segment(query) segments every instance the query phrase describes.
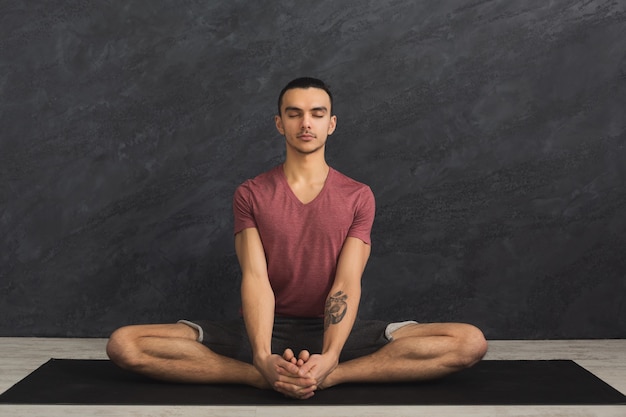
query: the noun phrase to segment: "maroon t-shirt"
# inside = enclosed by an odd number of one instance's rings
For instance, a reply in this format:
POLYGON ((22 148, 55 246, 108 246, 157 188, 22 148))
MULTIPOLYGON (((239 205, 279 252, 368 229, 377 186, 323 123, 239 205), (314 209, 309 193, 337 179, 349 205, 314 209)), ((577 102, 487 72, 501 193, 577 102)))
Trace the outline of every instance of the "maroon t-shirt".
POLYGON ((275 314, 280 316, 297 317, 323 317, 325 301, 334 280, 338 258, 346 237, 358 238, 371 245, 370 236, 375 213, 375 203, 373 193, 369 187, 350 178, 331 168, 323 188, 316 198, 304 205, 289 187, 282 165, 271 170, 245 182, 237 188, 234 197, 234 234, 248 228, 258 228, 266 256, 269 279, 276 298, 275 314))

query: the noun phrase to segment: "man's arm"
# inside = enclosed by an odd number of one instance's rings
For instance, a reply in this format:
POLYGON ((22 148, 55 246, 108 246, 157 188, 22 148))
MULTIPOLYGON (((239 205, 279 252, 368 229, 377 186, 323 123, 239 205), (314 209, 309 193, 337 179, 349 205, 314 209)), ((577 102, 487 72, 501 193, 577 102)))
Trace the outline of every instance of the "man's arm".
POLYGON ((250 340, 255 361, 271 355, 271 341, 274 317, 274 311, 275 301, 274 294, 269 282, 264 250, 257 229, 253 228, 246 228, 235 236, 235 247, 242 273, 241 293, 243 316, 250 340))
POLYGON ((269 281, 265 254, 257 228, 247 228, 235 235, 235 248, 242 272, 241 292, 243 316, 252 349, 254 365, 273 388, 286 395, 305 399, 315 388, 311 379, 307 378, 293 378, 298 372, 298 367, 290 362, 285 360, 279 355, 273 355, 271 351, 271 342, 274 318, 275 297, 269 281), (282 385, 276 385, 277 381, 281 381, 282 385))
POLYGON ((338 358, 349 335, 357 315, 361 294, 361 278, 370 254, 370 246, 358 238, 348 237, 343 247, 339 258, 335 280, 327 298, 325 309, 325 327, 323 349, 322 354, 338 358))
POLYGON ((345 242, 339 257, 335 279, 327 299, 325 310, 325 326, 322 355, 311 355, 310 359, 300 367, 300 376, 309 375, 315 379, 318 385, 323 385, 323 381, 330 372, 337 366, 340 354, 351 331, 356 318, 361 295, 361 278, 371 251, 371 247, 358 238, 348 237, 345 242))

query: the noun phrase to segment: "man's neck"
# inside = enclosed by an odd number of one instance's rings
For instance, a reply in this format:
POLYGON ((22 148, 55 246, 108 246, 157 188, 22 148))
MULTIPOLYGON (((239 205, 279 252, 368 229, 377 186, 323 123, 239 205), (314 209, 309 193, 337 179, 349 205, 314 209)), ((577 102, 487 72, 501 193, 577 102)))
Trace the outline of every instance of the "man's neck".
POLYGON ((310 154, 300 154, 293 152, 287 152, 287 156, 283 168, 288 182, 293 183, 303 182, 308 183, 313 183, 324 182, 328 174, 329 168, 325 160, 323 152, 317 152, 310 154))

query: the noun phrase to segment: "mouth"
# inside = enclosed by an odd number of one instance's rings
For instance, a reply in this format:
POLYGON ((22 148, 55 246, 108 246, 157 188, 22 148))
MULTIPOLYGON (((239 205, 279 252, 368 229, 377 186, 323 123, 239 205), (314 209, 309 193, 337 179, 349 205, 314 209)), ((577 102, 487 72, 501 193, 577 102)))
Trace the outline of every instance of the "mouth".
POLYGON ((305 133, 297 135, 297 138, 305 141, 309 141, 315 138, 315 135, 308 133, 305 133))

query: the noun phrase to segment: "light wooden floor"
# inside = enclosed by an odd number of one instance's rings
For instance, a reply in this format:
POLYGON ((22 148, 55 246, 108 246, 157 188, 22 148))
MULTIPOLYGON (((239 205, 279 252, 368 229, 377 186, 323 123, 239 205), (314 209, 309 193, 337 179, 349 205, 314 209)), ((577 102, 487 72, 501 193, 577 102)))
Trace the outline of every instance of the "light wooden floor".
MULTIPOLYGON (((392 407, 384 406, 306 406, 304 401, 302 406, 294 407, 246 406, 160 406, 156 407, 136 406, 67 406, 0 405, 0 416, 87 416, 91 415, 106 416, 240 416, 244 417, 323 416, 383 417, 426 416, 463 416, 472 417, 497 416, 520 417, 524 416, 577 417, 595 416, 600 417, 626 417, 626 406, 470 406, 396 406, 392 407)), ((620 391, 626 394, 626 340, 572 340, 568 341, 491 341, 487 359, 572 359, 620 391)), ((3 392, 51 358, 98 359, 106 358, 104 350, 106 339, 76 339, 0 338, 0 392, 3 392)))

